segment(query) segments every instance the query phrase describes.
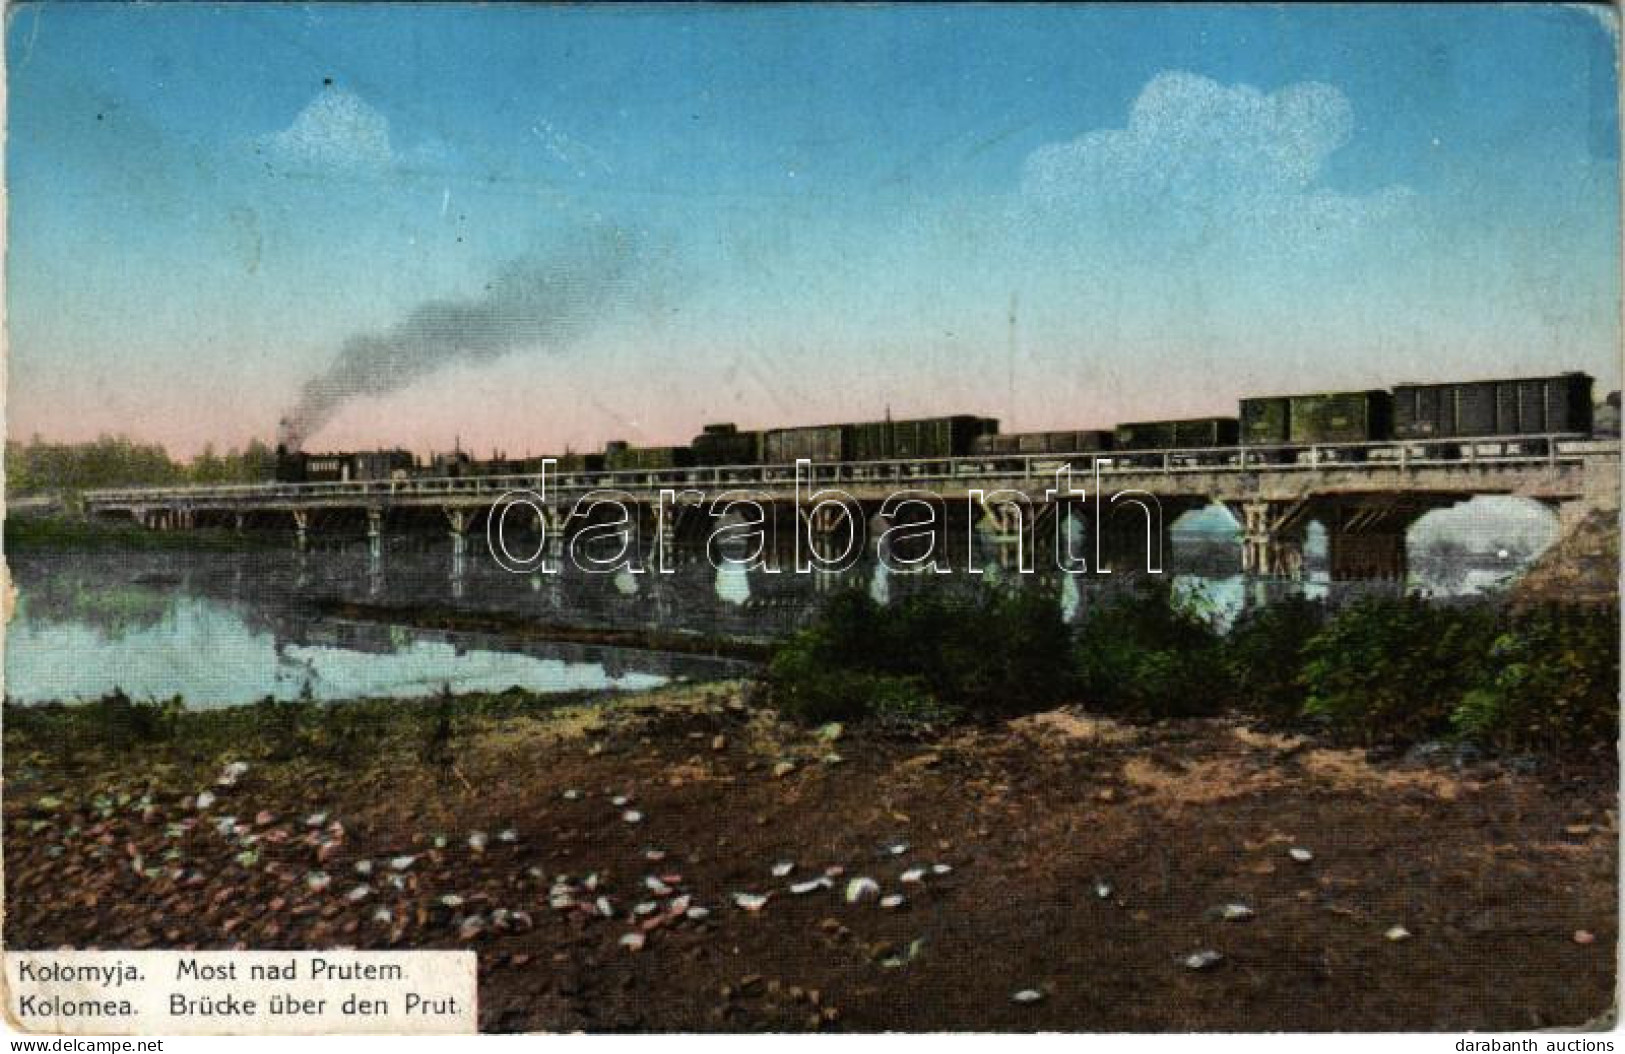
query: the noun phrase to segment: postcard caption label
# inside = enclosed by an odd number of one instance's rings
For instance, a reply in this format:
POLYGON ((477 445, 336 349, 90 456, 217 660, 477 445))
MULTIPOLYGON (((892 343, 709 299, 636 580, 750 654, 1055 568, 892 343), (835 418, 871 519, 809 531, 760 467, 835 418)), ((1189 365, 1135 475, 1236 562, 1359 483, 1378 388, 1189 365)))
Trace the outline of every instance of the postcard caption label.
POLYGON ((191 1034, 474 1033, 477 1029, 476 959, 473 951, 338 951, 316 952, 240 951, 89 951, 85 952, 5 952, 6 1008, 12 1025, 29 1032, 75 1034, 191 1034))

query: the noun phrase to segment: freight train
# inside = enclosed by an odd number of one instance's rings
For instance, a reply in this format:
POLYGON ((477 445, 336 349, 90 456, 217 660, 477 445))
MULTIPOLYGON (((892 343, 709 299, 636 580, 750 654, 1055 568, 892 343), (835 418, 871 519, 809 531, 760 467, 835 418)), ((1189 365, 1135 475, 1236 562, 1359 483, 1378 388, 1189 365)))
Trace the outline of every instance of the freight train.
MULTIPOLYGON (((1425 384, 1399 384, 1390 389, 1243 397, 1236 416, 1121 423, 1112 428, 1002 434, 996 419, 972 415, 805 426, 744 431, 729 423, 708 424, 687 445, 638 447, 621 440, 609 442, 602 453, 552 455, 554 474, 671 470, 695 467, 790 465, 800 459, 822 462, 1111 453, 1119 463, 1161 464, 1168 450, 1183 463, 1223 464, 1245 454, 1250 462, 1290 463, 1313 445, 1340 445, 1342 449, 1324 452, 1331 459, 1359 460, 1365 455, 1357 444, 1428 440, 1434 457, 1453 457, 1450 439, 1503 438, 1520 452, 1540 452, 1543 437, 1520 442, 1520 436, 1590 435, 1593 430, 1592 377, 1574 372, 1540 377, 1425 384)), ((462 452, 436 455, 423 466, 407 450, 310 454, 279 448, 275 472, 281 482, 317 482, 400 478, 528 475, 540 472, 544 457, 475 459, 462 452)))

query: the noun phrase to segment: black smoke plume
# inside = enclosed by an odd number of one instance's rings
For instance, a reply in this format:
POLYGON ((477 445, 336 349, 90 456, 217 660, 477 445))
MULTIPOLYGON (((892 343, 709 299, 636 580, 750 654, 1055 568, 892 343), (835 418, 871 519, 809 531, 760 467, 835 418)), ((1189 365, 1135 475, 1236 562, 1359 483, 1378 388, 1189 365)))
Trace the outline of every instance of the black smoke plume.
POLYGON ((303 384, 298 401, 283 419, 279 442, 296 451, 354 397, 394 393, 453 363, 488 363, 520 349, 562 350, 628 295, 629 273, 635 254, 629 237, 624 231, 595 229, 571 237, 562 245, 542 253, 527 255, 506 263, 476 298, 427 300, 386 331, 356 334, 345 341, 330 367, 303 384))

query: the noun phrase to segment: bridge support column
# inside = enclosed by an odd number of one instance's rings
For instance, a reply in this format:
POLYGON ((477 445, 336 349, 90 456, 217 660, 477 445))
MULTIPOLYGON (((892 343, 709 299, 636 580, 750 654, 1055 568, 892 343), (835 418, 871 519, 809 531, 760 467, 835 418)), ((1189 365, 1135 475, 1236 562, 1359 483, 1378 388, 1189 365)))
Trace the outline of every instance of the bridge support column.
POLYGON ((462 598, 464 591, 466 564, 466 532, 470 515, 466 509, 446 507, 444 511, 447 518, 452 544, 452 561, 450 575, 453 597, 458 599, 462 598))
POLYGON ((1242 530, 1242 569, 1244 574, 1298 580, 1303 576, 1307 500, 1285 501, 1255 500, 1230 503, 1229 508, 1240 522, 1242 530))
POLYGON ((1373 580, 1405 581, 1408 573, 1406 535, 1410 526, 1427 511, 1455 504, 1456 497, 1372 494, 1343 497, 1328 497, 1320 499, 1315 516, 1326 528, 1331 579, 1335 581, 1373 580))
POLYGON ((309 515, 308 510, 294 509, 292 513, 295 527, 297 550, 302 553, 308 550, 308 525, 309 515))
POLYGON ((370 561, 375 564, 382 560, 383 546, 383 509, 376 507, 370 507, 366 510, 367 520, 368 548, 370 561))

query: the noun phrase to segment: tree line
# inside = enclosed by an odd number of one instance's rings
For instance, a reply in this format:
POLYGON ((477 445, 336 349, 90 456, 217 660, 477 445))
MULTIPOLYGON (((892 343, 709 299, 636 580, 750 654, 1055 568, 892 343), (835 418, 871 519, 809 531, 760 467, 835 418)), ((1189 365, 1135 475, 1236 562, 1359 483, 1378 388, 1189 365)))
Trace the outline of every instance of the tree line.
POLYGON ((10 496, 77 492, 96 488, 189 483, 223 483, 252 482, 269 478, 275 455, 265 443, 255 440, 244 449, 218 453, 211 444, 189 461, 177 461, 161 445, 138 442, 127 437, 104 435, 93 441, 76 443, 48 442, 35 435, 26 442, 7 441, 5 451, 6 494, 10 496))

